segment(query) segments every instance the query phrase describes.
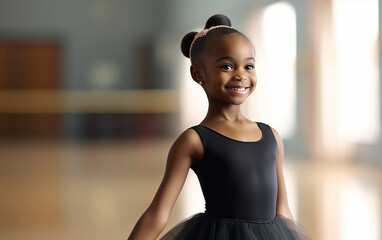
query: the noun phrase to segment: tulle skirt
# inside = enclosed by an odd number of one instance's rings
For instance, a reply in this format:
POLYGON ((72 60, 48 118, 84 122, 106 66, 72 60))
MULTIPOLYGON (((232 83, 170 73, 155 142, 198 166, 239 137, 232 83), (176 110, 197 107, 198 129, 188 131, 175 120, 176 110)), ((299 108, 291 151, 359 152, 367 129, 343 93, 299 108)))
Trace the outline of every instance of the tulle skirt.
POLYGON ((302 233, 299 227, 292 221, 280 215, 278 215, 272 220, 265 222, 257 222, 245 220, 229 219, 211 216, 204 213, 199 213, 181 222, 164 235, 160 240, 302 240, 311 239, 302 233))

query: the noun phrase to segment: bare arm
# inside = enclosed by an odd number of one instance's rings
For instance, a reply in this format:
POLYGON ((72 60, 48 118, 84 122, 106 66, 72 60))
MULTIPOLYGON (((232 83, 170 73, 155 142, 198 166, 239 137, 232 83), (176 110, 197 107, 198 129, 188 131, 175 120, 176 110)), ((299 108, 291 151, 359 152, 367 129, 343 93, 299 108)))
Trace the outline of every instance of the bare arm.
POLYGON ((293 220, 293 217, 290 210, 288 203, 287 194, 284 177, 282 164, 284 157, 284 152, 282 140, 280 136, 276 130, 272 128, 275 137, 278 144, 278 152, 276 161, 276 165, 277 179, 278 187, 277 200, 276 213, 292 220, 293 220))
POLYGON ((133 240, 137 239, 141 240, 156 239, 167 224, 168 217, 183 186, 187 176, 190 167, 193 161, 201 156, 203 149, 200 138, 194 130, 187 130, 181 134, 172 146, 169 152, 164 177, 154 198, 150 205, 138 221, 130 235, 128 240, 133 240))

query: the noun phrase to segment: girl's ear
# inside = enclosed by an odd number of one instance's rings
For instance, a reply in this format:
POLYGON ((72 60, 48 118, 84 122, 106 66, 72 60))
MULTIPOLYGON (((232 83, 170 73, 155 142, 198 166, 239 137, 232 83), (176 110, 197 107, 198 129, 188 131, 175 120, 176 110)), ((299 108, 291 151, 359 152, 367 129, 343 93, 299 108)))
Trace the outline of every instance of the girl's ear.
POLYGON ((194 81, 198 83, 203 82, 205 81, 204 76, 202 70, 199 65, 192 64, 190 68, 190 72, 192 77, 194 81))

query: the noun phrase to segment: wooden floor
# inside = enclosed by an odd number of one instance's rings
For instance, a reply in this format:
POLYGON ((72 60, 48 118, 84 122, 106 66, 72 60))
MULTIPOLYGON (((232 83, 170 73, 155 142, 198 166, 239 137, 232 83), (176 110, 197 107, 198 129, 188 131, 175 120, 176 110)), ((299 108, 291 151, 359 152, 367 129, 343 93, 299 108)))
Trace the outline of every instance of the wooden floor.
MULTIPOLYGON (((95 240, 116 239, 126 239, 134 224, 150 202, 160 182, 164 170, 167 153, 173 139, 159 140, 106 142, 69 142, 43 141, 4 143, 0 144, 0 239, 14 240, 89 239, 95 240)), ((362 239, 377 240, 381 239, 381 229, 382 209, 381 205, 382 185, 382 170, 344 163, 324 164, 322 160, 310 161, 297 161, 293 159, 286 159, 284 168, 290 204, 294 216, 313 239, 331 240, 336 239, 362 239)), ((191 172, 169 220, 167 230, 182 219, 194 213, 203 211, 204 203, 195 175, 191 172)))

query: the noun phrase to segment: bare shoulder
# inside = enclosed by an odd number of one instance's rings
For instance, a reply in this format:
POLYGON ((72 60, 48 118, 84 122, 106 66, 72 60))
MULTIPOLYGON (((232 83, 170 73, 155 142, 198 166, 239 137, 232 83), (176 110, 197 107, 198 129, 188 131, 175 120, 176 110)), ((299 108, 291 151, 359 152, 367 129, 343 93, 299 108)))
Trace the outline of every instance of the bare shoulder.
POLYGON ((203 144, 198 133, 194 130, 190 128, 180 134, 178 138, 175 141, 171 149, 172 151, 181 152, 190 156, 192 160, 192 161, 196 161, 200 159, 203 155, 204 150, 203 145, 203 144))
POLYGON ((274 128, 270 126, 271 129, 276 139, 276 140, 280 140, 281 138, 281 137, 277 130, 274 128))
POLYGON ((176 144, 184 145, 184 147, 197 147, 202 145, 201 139, 196 131, 190 128, 182 132, 176 140, 175 143, 176 144))
POLYGON ((280 135, 276 129, 271 126, 270 127, 277 142, 280 148, 281 146, 282 148, 282 139, 280 135))

